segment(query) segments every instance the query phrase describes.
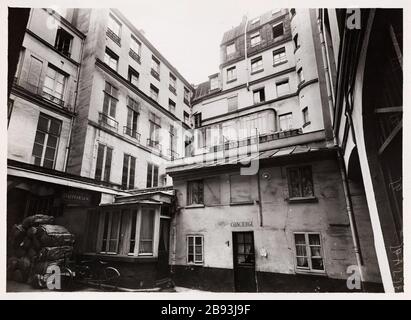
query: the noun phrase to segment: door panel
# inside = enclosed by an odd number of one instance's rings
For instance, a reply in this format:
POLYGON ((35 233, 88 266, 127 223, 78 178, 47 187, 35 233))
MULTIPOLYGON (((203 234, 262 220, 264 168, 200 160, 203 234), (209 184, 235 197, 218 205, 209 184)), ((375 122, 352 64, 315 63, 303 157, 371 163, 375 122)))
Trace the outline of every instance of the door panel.
POLYGON ((235 290, 239 292, 256 292, 255 264, 255 254, 254 245, 253 232, 233 232, 233 248, 234 270, 235 290))

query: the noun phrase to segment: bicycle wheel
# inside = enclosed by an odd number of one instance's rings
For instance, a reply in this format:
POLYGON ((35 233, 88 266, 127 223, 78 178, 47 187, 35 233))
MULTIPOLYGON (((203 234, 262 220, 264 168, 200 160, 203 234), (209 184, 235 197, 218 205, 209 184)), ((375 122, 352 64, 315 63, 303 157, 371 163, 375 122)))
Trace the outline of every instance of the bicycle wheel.
POLYGON ((104 270, 103 275, 104 279, 102 279, 104 283, 112 286, 116 289, 117 289, 118 283, 120 277, 120 273, 116 268, 112 267, 105 267, 104 270))

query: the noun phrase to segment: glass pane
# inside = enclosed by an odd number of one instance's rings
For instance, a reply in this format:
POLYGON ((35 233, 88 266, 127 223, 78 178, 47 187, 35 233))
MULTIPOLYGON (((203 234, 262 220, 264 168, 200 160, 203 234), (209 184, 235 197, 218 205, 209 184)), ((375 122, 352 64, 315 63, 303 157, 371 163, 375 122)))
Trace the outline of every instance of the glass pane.
POLYGON ((311 259, 312 263, 312 269, 317 270, 324 270, 323 262, 322 258, 313 258, 311 259))
POLYGON ((34 144, 33 151, 33 155, 37 157, 41 158, 43 150, 43 146, 39 144, 35 143, 34 144))
POLYGON ((195 249, 195 253, 198 254, 202 254, 202 247, 200 246, 196 246, 195 249))
POLYGON ((303 196, 313 196, 313 186, 311 168, 309 167, 306 167, 302 168, 302 186, 303 196))
POLYGON ((42 165, 41 164, 41 158, 39 157, 34 157, 34 164, 38 166, 42 165))
POLYGON ((308 268, 308 261, 306 257, 297 257, 297 266, 299 267, 308 268))
POLYGON ((104 172, 104 181, 107 181, 107 183, 110 179, 111 164, 112 158, 112 149, 108 147, 106 149, 106 158, 104 172))
POLYGON ((292 168, 294 169, 289 169, 289 178, 290 192, 289 196, 292 198, 295 197, 299 197, 301 196, 300 187, 299 174, 298 169, 296 169, 292 168))
POLYGON ((43 163, 43 167, 44 167, 52 169, 54 164, 54 161, 46 159, 45 159, 43 163))
POLYGON ((307 256, 306 246, 304 245, 296 245, 296 255, 299 256, 307 256))
POLYGON ((195 244, 198 245, 202 245, 202 238, 200 237, 196 237, 195 240, 195 244))
POLYGON ((60 133, 60 125, 61 125, 59 121, 51 121, 49 132, 54 135, 58 136, 60 133))
POLYGON ((312 246, 310 247, 311 255, 311 256, 316 257, 321 257, 321 247, 317 246, 312 246))
POLYGON ((194 255, 192 254, 188 254, 188 262, 194 262, 194 255))
POLYGON ((252 234, 250 233, 245 233, 244 236, 244 242, 250 244, 252 243, 252 234))
POLYGON ((55 155, 55 151, 57 151, 53 148, 51 148, 47 147, 46 150, 45 155, 45 159, 54 160, 55 155))
POLYGON ((48 128, 49 120, 45 118, 42 116, 40 116, 39 119, 38 125, 38 129, 44 131, 44 132, 48 132, 48 128))
POLYGON ((134 252, 135 244, 136 230, 137 212, 136 210, 133 210, 132 214, 131 229, 130 240, 130 244, 129 253, 133 253, 134 252))
POLYGON ((196 262, 201 262, 202 260, 202 254, 196 254, 195 257, 196 262))
POLYGON ((47 146, 55 149, 57 145, 57 137, 50 135, 49 135, 47 143, 47 146))
POLYGON ((194 238, 192 237, 188 237, 188 242, 189 246, 192 246, 194 241, 194 238))
POLYGON ((240 244, 236 247, 238 247, 238 253, 240 254, 244 254, 245 250, 244 252, 244 245, 242 244, 240 244))
POLYGON ((312 245, 320 245, 320 239, 319 234, 309 234, 309 244, 312 245))
POLYGON ((189 245, 188 248, 188 252, 189 254, 193 254, 194 252, 194 247, 191 245, 189 245))
POLYGON ((295 243, 297 244, 301 244, 305 245, 305 234, 296 234, 294 235, 295 237, 295 243))

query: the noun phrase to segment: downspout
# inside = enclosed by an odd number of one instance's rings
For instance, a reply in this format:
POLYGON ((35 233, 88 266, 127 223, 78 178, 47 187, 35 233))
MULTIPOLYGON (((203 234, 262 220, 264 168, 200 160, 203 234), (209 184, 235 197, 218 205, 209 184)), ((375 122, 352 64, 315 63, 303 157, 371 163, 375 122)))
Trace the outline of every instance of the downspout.
MULTIPOLYGON (((65 152, 64 166, 63 171, 66 172, 67 168, 69 155, 71 147, 72 133, 74 125, 74 119, 76 115, 76 110, 78 94, 80 78, 81 67, 82 65, 80 62, 78 69, 77 79, 76 90, 75 98, 73 108, 73 113, 74 113, 71 119, 70 126, 68 141, 65 152)), ((83 55, 84 45, 85 39, 82 39, 80 56, 82 59, 83 55)))
POLYGON ((247 57, 248 50, 247 49, 247 35, 248 19, 248 15, 245 15, 246 19, 244 31, 244 41, 245 55, 244 59, 246 67, 246 71, 247 77, 246 86, 248 92, 249 90, 249 71, 247 57))
MULTIPOLYGON (((360 248, 358 232, 355 220, 350 193, 346 170, 344 160, 337 142, 337 139, 334 130, 332 130, 333 136, 334 145, 337 149, 337 159, 342 180, 345 200, 347 213, 349 220, 351 232, 353 240, 353 247, 360 277, 361 285, 361 289, 364 290, 363 285, 364 280, 362 267, 363 263, 362 255, 360 248)), ((332 97, 331 83, 330 78, 329 71, 327 63, 326 55, 326 51, 324 37, 321 26, 322 20, 320 15, 317 21, 319 34, 320 38, 322 53, 326 83, 326 87, 330 111, 331 119, 334 119, 334 105, 332 97)))

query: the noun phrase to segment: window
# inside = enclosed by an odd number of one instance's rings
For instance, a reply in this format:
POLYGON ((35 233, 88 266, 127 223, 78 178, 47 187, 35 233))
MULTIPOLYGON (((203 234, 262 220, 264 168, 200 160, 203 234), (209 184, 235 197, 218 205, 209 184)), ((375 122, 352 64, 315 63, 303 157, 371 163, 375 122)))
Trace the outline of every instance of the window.
POLYGON ((251 74, 256 73, 263 70, 263 60, 261 56, 260 57, 252 59, 251 62, 251 74))
POLYGON ((103 222, 104 220, 103 228, 103 232, 101 245, 100 250, 101 253, 113 254, 117 254, 119 250, 120 231, 121 223, 121 212, 117 211, 105 211, 103 214, 103 222))
POLYGON ((311 166, 306 166, 302 167, 298 167, 288 168, 287 171, 289 190, 289 199, 298 198, 314 197, 313 183, 311 166))
POLYGON ((198 180, 194 181, 189 181, 187 191, 188 189, 187 201, 188 205, 202 204, 204 203, 203 198, 204 198, 203 181, 201 180, 198 180))
POLYGON ((134 189, 135 174, 136 158, 130 155, 126 154, 124 154, 123 162, 122 183, 122 187, 125 189, 134 189))
POLYGON ((140 140, 140 136, 138 132, 138 124, 139 110, 139 106, 138 102, 133 99, 129 97, 127 97, 127 125, 125 128, 125 133, 131 137, 136 138, 134 139, 140 140))
POLYGON ((55 162, 57 153, 57 149, 61 130, 61 121, 48 116, 42 113, 40 113, 33 149, 32 153, 33 161, 35 165, 53 169, 55 162))
POLYGON ((189 124, 189 114, 188 113, 184 111, 183 117, 184 115, 184 122, 187 124, 189 124))
POLYGON ((159 139, 159 135, 161 127, 161 119, 153 113, 150 114, 149 125, 149 134, 148 145, 153 148, 160 149, 159 139))
POLYGON ((158 175, 159 167, 151 163, 148 163, 147 166, 147 180, 146 187, 148 188, 157 187, 158 185, 158 175))
POLYGON ((287 60, 285 49, 285 47, 279 49, 274 51, 273 54, 273 59, 274 65, 280 64, 286 62, 287 60))
POLYGON ((197 128, 201 127, 202 118, 202 114, 200 113, 198 113, 194 115, 194 127, 197 128))
POLYGON ((95 178, 96 180, 101 181, 109 182, 111 169, 112 155, 113 149, 103 144, 98 143, 97 162, 96 160, 95 178))
POLYGON ((278 38, 282 37, 284 34, 284 28, 283 23, 278 23, 280 24, 273 25, 272 29, 273 35, 273 39, 276 40, 278 38))
POLYGON ((237 203, 244 203, 251 202, 252 200, 251 193, 252 195, 251 182, 251 176, 249 175, 242 175, 236 174, 238 175, 230 175, 230 203, 234 204, 237 203))
POLYGON ((280 131, 284 131, 292 129, 292 113, 288 113, 279 116, 279 123, 280 131))
POLYGON ((139 77, 139 73, 130 66, 129 65, 128 74, 128 81, 133 85, 136 87, 138 87, 139 77))
POLYGON ((66 76, 62 73, 57 68, 50 64, 49 63, 48 67, 44 82, 43 91, 43 96, 47 99, 56 103, 60 105, 64 105, 63 99, 66 80, 66 76))
POLYGON ((309 118, 308 107, 305 107, 302 111, 303 119, 303 123, 304 125, 308 125, 310 122, 309 118))
POLYGON ((203 262, 203 236, 199 235, 193 236, 195 235, 189 235, 191 236, 187 236, 187 263, 190 264, 202 264, 203 262))
POLYGON ((297 72, 298 80, 299 84, 300 84, 305 81, 304 80, 303 72, 302 68, 299 68, 297 72))
POLYGON ((184 88, 184 104, 185 102, 188 106, 189 104, 190 97, 190 93, 189 88, 188 90, 185 86, 184 88))
POLYGON ((300 270, 317 271, 324 272, 324 265, 322 253, 321 238, 319 233, 294 233, 295 246, 296 250, 296 268, 300 270))
POLYGON ((133 210, 131 213, 131 220, 129 244, 128 254, 133 254, 135 250, 136 237, 137 221, 137 210, 133 210))
POLYGON ((176 103, 170 99, 169 100, 169 104, 168 102, 169 110, 170 112, 175 113, 176 109, 176 103))
POLYGON ((150 208, 142 208, 141 215, 140 239, 139 244, 139 255, 153 255, 153 244, 154 230, 154 226, 155 210, 150 208))
POLYGON ((237 95, 227 98, 228 112, 234 111, 238 109, 238 96, 237 95))
POLYGON ((298 34, 296 34, 293 39, 295 50, 297 50, 300 46, 299 40, 298 38, 298 34))
POLYGON ((118 100, 118 89, 111 85, 110 83, 106 82, 105 85, 104 96, 103 105, 103 109, 102 111, 104 115, 109 116, 113 118, 115 118, 116 114, 116 108, 118 100))
POLYGON ((131 36, 131 40, 130 47, 129 56, 135 60, 136 62, 141 63, 141 42, 136 39, 132 34, 131 36))
POLYGON ((237 77, 236 72, 236 67, 234 66, 235 67, 231 67, 227 69, 227 82, 231 82, 236 80, 237 77))
POLYGON ((108 28, 113 34, 119 38, 120 38, 121 34, 121 24, 114 16, 110 14, 109 17, 108 28))
POLYGON ((255 104, 266 101, 265 100, 265 92, 264 88, 260 88, 258 89, 253 91, 253 98, 254 104, 255 104))
POLYGON ((151 83, 150 86, 150 96, 153 100, 158 101, 159 89, 153 85, 151 83))
POLYGON ((152 56, 152 60, 151 71, 152 76, 158 80, 160 80, 160 62, 156 57, 152 56))
POLYGON ((116 71, 117 71, 118 67, 118 63, 119 57, 112 51, 108 48, 106 48, 104 58, 104 63, 105 63, 111 68, 116 71))
POLYGON ((255 32, 257 33, 251 34, 250 38, 250 42, 252 47, 258 45, 261 41, 261 37, 259 32, 255 32))
POLYGON ((235 53, 236 50, 235 43, 233 43, 226 46, 226 52, 227 56, 228 56, 235 53))
POLYGON ((175 94, 176 94, 177 79, 176 78, 171 72, 169 75, 169 90, 175 94))
POLYGON ((282 95, 289 94, 290 90, 289 83, 288 79, 276 83, 276 84, 277 97, 284 96, 282 95))
POLYGON ((179 155, 175 152, 175 151, 177 144, 177 132, 176 128, 172 125, 170 125, 170 131, 169 129, 170 139, 170 152, 171 160, 175 160, 173 159, 179 155))
POLYGON ((73 36, 65 30, 61 28, 58 28, 56 36, 55 44, 54 48, 66 56, 70 57, 72 41, 73 41, 73 36))
POLYGON ((210 90, 214 90, 219 89, 219 83, 218 76, 216 76, 211 78, 210 79, 210 90))

